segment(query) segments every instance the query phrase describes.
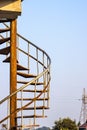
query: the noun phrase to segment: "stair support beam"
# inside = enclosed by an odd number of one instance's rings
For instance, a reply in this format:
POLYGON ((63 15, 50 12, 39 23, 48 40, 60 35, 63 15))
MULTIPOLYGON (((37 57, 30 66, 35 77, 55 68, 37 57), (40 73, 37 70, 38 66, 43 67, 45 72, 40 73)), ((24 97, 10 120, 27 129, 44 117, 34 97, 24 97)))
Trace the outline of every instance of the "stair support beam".
MULTIPOLYGON (((10 48, 11 46, 10 51, 10 56, 11 54, 10 59, 10 94, 11 94, 17 90, 17 84, 16 86, 17 82, 17 61, 16 46, 16 40, 17 26, 16 19, 15 19, 11 21, 11 31, 10 38, 11 36, 10 48)), ((12 96, 10 100, 10 115, 11 115, 10 120, 10 128, 11 130, 14 129, 15 126, 15 130, 16 130, 17 121, 16 120, 16 113, 14 113, 12 112, 15 112, 17 107, 16 95, 15 95, 13 96, 12 96), (13 113, 12 115, 11 113, 13 113)))

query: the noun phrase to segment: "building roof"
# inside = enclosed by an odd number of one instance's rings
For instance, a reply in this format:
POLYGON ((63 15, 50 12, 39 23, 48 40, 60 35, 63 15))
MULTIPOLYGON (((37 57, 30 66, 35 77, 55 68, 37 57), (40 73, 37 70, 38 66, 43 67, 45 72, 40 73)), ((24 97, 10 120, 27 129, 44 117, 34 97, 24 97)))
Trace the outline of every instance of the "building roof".
POLYGON ((0 0, 0 18, 14 19, 18 17, 17 16, 21 15, 21 0, 0 0))
POLYGON ((87 128, 87 121, 79 127, 80 128, 87 128))

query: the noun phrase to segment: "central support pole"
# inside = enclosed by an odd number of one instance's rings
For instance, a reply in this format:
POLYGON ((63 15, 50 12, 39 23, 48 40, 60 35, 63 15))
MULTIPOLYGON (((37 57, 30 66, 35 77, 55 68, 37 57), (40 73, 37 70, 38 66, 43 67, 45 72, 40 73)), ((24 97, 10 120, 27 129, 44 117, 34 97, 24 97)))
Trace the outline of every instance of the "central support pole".
MULTIPOLYGON (((10 49, 10 94, 11 94, 17 90, 17 84, 16 86, 17 82, 17 61, 16 46, 16 40, 17 26, 16 19, 15 19, 11 21, 11 31, 10 38, 11 36, 10 49)), ((10 121, 10 126, 11 130, 15 128, 16 130, 15 126, 16 127, 17 124, 16 119, 16 113, 13 113, 16 111, 17 103, 16 95, 15 95, 11 97, 10 102, 10 112, 11 116, 10 121)))

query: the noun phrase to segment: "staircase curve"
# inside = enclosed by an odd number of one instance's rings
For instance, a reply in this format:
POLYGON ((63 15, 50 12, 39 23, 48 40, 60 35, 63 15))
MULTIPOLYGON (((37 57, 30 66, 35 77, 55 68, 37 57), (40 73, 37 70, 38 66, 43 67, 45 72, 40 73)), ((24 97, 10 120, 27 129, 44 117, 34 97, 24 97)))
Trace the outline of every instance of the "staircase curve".
MULTIPOLYGON (((9 94, 1 100, 0 101, 0 126, 6 127, 6 129, 10 129, 10 119, 11 115, 15 113, 16 115, 15 119, 16 121, 16 129, 22 129, 27 128, 38 127, 39 126, 38 121, 40 118, 44 118, 47 117, 47 113, 45 112, 48 108, 49 110, 49 103, 50 79, 51 81, 50 70, 51 60, 47 53, 43 50, 38 47, 34 44, 19 34, 15 34, 17 35, 17 45, 16 49, 17 55, 17 64, 16 62, 17 68, 17 90, 11 94, 9 94), (10 102, 11 98, 15 95, 16 95, 16 110, 11 113, 9 112, 11 105, 10 107, 10 102), (3 111, 3 108, 5 108, 5 111, 3 111)), ((1 64, 6 63, 10 64, 10 20, 0 20, 0 55, 4 55, 6 57, 5 58, 1 64)))

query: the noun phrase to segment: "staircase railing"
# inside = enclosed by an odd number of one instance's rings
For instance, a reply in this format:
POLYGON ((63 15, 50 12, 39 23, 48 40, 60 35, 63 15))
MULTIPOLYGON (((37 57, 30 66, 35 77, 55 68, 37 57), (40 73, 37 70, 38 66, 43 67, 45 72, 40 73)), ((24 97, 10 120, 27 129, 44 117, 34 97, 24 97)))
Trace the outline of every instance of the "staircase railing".
MULTIPOLYGON (((46 52, 38 47, 28 40, 19 34, 17 34, 17 64, 20 64, 26 67, 27 69, 23 70, 27 73, 25 74, 33 74, 30 78, 26 79, 25 80, 23 76, 21 77, 20 78, 21 73, 20 72, 21 69, 20 68, 17 72, 17 91, 16 91, 10 95, 6 96, 5 98, 0 101, 0 110, 3 116, 2 115, 2 119, 0 116, 0 124, 4 123, 7 124, 7 128, 9 129, 9 121, 12 113, 17 113, 17 127, 23 127, 23 125, 27 126, 28 123, 29 125, 29 120, 26 121, 27 123, 24 122, 24 118, 34 118, 33 119, 31 126, 35 126, 36 124, 36 118, 39 118, 46 117, 45 114, 44 110, 49 108, 49 97, 50 79, 50 68, 51 62, 50 58, 46 52), (10 106, 9 108, 9 106, 10 98, 15 95, 17 95, 17 110, 10 114, 9 113, 10 106), (27 116, 24 111, 25 110, 29 110, 28 112, 30 111, 33 110, 33 112, 30 112, 28 117, 27 117, 28 113, 27 114, 27 116), (4 115, 3 108, 3 107, 7 108, 7 110, 5 114, 4 115), (23 98, 27 96, 29 97, 25 99, 23 98), (41 113, 39 112, 37 110, 40 110, 41 108, 41 113), (26 92, 26 94, 23 93, 26 92), (39 113, 41 114, 39 115, 38 115, 39 113), (20 121, 18 120, 21 119, 20 121), (24 85, 21 85, 22 84, 24 85), (39 101, 41 102, 38 102, 39 101)), ((1 38, 3 39, 9 35, 10 34, 6 32, 6 35, 0 35, 1 38)), ((9 26, 5 23, 1 23, 7 28, 9 28, 9 26)), ((6 62, 10 55, 8 53, 6 60, 3 61, 6 62)), ((8 41, 6 47, 9 43, 10 45, 10 41, 8 41)))

